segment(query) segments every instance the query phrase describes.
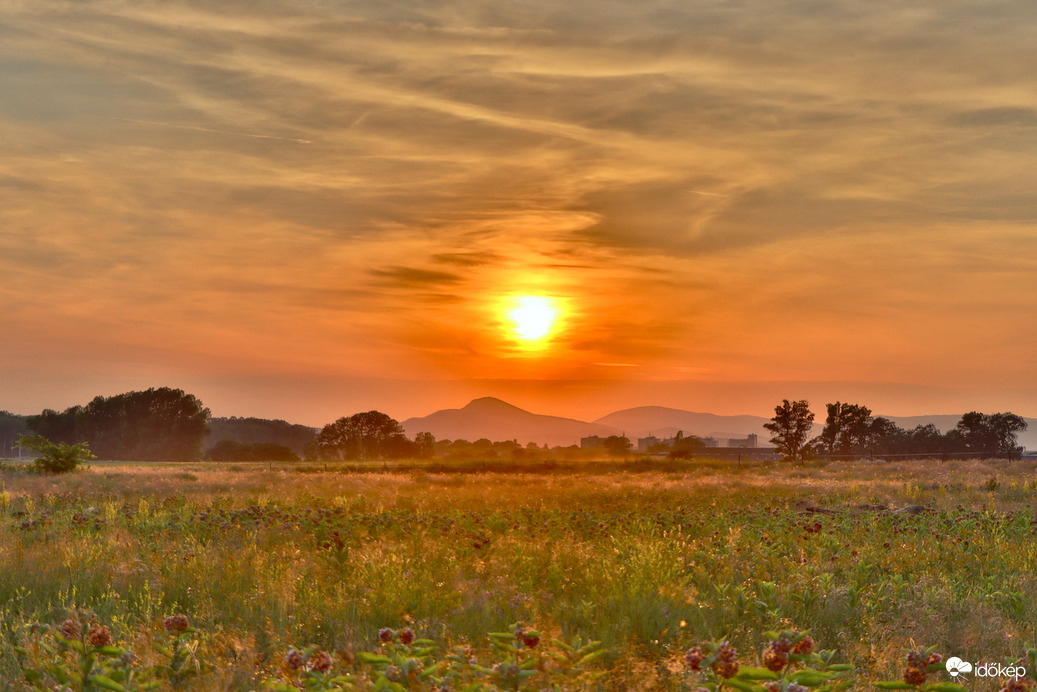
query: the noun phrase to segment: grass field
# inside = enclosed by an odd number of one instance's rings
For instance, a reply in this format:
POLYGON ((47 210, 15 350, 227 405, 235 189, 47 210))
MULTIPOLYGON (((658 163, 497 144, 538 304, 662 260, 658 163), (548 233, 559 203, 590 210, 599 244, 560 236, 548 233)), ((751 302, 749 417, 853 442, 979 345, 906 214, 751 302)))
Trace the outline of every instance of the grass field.
MULTIPOLYGON (((853 689, 900 677, 906 651, 930 646, 968 661, 1014 661, 1037 640, 1037 475, 1033 462, 971 461, 835 462, 799 465, 693 461, 512 467, 504 474, 479 464, 460 466, 306 465, 96 464, 65 477, 30 475, 8 464, 0 474, 0 673, 7 690, 23 688, 17 645, 37 659, 50 655, 39 647, 74 608, 89 610, 143 666, 161 659, 162 617, 184 613, 196 628, 203 675, 181 683, 187 689, 256 689, 284 672, 286 651, 312 644, 333 654, 338 670, 359 666, 358 651, 379 652, 379 629, 410 627, 444 652, 467 643, 477 656, 492 657, 486 635, 523 623, 549 641, 598 640, 608 652, 592 664, 601 677, 572 673, 571 682, 609 689, 694 689, 697 685, 684 668, 684 651, 703 640, 728 639, 744 663, 758 665, 768 629, 808 629, 819 646, 856 667, 853 689), (916 514, 877 510, 918 504, 929 510, 916 514)), ((540 663, 527 688, 551 685, 552 666, 540 663)), ((976 678, 970 689, 999 689, 1000 683, 976 678)))

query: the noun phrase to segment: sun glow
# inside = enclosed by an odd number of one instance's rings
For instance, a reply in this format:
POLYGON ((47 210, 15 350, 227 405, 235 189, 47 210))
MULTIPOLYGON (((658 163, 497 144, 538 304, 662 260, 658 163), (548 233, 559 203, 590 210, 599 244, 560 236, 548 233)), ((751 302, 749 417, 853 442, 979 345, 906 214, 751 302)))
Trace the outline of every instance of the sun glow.
POLYGON ((535 341, 546 337, 551 331, 557 317, 558 311, 550 299, 538 296, 523 296, 516 299, 517 306, 511 310, 508 314, 514 324, 514 330, 517 337, 527 341, 535 341))

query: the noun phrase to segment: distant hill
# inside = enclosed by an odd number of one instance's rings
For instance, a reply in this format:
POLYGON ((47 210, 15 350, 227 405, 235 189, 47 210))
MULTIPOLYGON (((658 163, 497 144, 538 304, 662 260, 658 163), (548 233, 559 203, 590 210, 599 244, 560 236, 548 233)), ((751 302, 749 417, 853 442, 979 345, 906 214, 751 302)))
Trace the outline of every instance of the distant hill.
POLYGON ((484 438, 494 441, 515 440, 524 445, 530 443, 566 446, 579 443, 580 438, 594 435, 605 436, 621 434, 618 430, 604 425, 559 417, 534 414, 492 397, 486 397, 474 400, 461 409, 449 409, 438 411, 427 416, 411 418, 403 421, 402 425, 408 436, 412 437, 419 432, 430 432, 438 439, 465 439, 471 441, 484 438))
MULTIPOLYGON (((517 439, 522 445, 531 441, 538 444, 563 445, 578 444, 580 438, 595 435, 603 436, 624 434, 636 444, 638 438, 653 435, 661 439, 672 437, 677 431, 700 437, 713 437, 724 447, 731 438, 744 438, 750 434, 758 434, 760 446, 769 446, 770 433, 762 426, 771 419, 761 416, 743 415, 727 416, 656 406, 637 407, 614 412, 591 422, 567 418, 534 414, 495 398, 487 397, 474 400, 463 408, 442 410, 424 417, 410 418, 402 423, 407 434, 412 437, 419 432, 430 432, 438 439, 465 439, 472 441, 482 438, 498 441, 517 439)), ((953 428, 961 418, 961 414, 902 417, 886 416, 908 431, 918 425, 934 424, 943 432, 953 428)), ((1029 429, 1019 436, 1019 443, 1030 449, 1037 449, 1037 419, 1027 419, 1029 429)), ((817 415, 813 435, 819 435, 825 418, 822 412, 817 415)))
POLYGON ((594 423, 624 430, 629 438, 636 443, 636 437, 644 437, 652 435, 662 439, 673 436, 678 431, 682 431, 686 435, 705 437, 709 436, 722 441, 731 438, 743 438, 751 434, 758 434, 761 446, 769 436, 763 425, 770 419, 752 415, 725 416, 707 413, 701 413, 657 406, 643 406, 618 411, 598 419, 594 423))
POLYGON ((307 444, 316 440, 317 433, 313 428, 284 421, 255 418, 212 418, 209 424, 210 432, 204 443, 206 450, 222 440, 231 440, 247 444, 258 443, 275 444, 287 447, 301 456, 307 444))

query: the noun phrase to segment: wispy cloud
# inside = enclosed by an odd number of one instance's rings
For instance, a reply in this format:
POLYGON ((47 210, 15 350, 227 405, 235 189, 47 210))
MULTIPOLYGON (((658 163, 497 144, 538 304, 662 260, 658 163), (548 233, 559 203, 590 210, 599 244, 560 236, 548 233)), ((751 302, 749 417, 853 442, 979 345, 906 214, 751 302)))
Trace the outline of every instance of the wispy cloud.
POLYGON ((194 333, 214 362, 248 353, 288 353, 312 370, 332 361, 370 370, 366 357, 398 367, 418 352, 434 353, 407 366, 423 373, 430 363, 495 376, 496 296, 537 290, 569 301, 568 365, 627 364, 658 379, 692 366, 696 372, 801 378, 847 370, 875 379, 904 351, 876 330, 911 335, 905 373, 1010 381, 1033 341, 1034 292, 1022 290, 1035 270, 1037 92, 1030 87, 1037 60, 1031 44, 1037 13, 1030 2, 907 4, 891 2, 588 2, 298 3, 22 2, 0 7, 0 123, 8 134, 0 164, 0 268, 7 280, 0 315, 27 325, 67 319, 96 334, 96 349, 194 333), (1007 319, 1018 349, 947 338, 963 323, 975 333, 1003 333, 1007 319), (988 295, 1005 296, 1011 312, 990 309, 988 295), (982 367, 969 362, 971 349, 990 355, 982 367), (866 343, 844 336, 873 333, 866 343))

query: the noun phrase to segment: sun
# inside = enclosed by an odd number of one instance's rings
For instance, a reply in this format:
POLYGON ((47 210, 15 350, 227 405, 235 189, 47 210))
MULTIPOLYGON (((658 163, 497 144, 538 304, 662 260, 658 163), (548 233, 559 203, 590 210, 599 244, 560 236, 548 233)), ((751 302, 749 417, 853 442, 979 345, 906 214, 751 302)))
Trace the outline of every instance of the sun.
POLYGON ((535 341, 543 338, 549 334, 558 315, 558 311, 549 298, 538 296, 523 296, 515 299, 517 306, 508 313, 514 324, 514 332, 518 338, 528 341, 535 341))

